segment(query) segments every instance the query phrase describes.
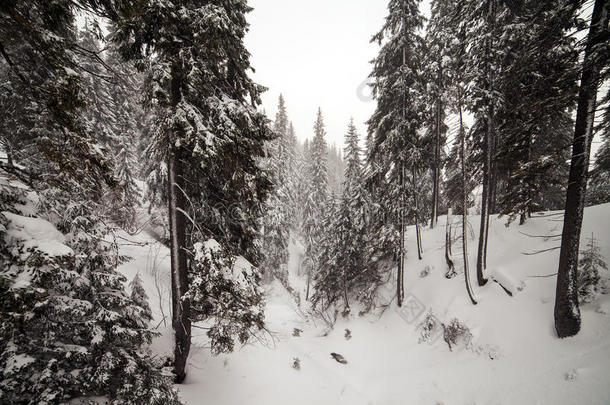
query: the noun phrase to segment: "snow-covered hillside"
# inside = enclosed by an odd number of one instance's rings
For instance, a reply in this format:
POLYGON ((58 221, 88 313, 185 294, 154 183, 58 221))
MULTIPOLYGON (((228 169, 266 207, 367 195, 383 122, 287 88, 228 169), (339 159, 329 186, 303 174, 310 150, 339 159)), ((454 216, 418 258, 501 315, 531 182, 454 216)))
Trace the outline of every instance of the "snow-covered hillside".
MULTIPOLYGON (((504 218, 492 218, 489 242, 488 271, 514 292, 512 298, 495 282, 474 290, 480 304, 473 306, 467 296, 462 273, 452 279, 445 279, 444 241, 446 217, 441 217, 435 230, 423 230, 424 258, 417 261, 414 228, 409 228, 407 247, 409 252, 405 279, 406 303, 400 311, 392 299, 392 285, 382 292, 390 306, 359 317, 355 311, 346 319, 340 317, 331 331, 323 321, 308 314, 306 304, 300 308, 278 282, 268 286, 266 321, 270 333, 257 342, 238 349, 232 354, 212 357, 207 346, 204 329, 195 328, 186 382, 179 387, 183 399, 189 404, 420 404, 610 404, 610 295, 601 295, 597 301, 582 306, 583 328, 575 338, 557 339, 553 325, 553 312, 558 256, 562 223, 561 213, 538 214, 524 225, 506 227, 504 218), (429 312, 440 322, 447 324, 455 317, 473 333, 470 343, 450 349, 441 334, 433 333, 429 342, 419 342, 422 332, 419 326, 429 312), (341 364, 331 357, 331 352, 345 356, 348 364, 341 364), (426 277, 421 274, 427 265, 431 270, 426 277), (300 369, 293 367, 297 357, 300 369)), ((169 252, 147 235, 124 236, 122 252, 135 258, 119 269, 130 279, 140 272, 154 315, 153 327, 158 326, 162 335, 154 342, 153 349, 160 356, 170 355, 172 346, 169 301, 169 252)), ((606 259, 610 259, 610 204, 586 208, 581 245, 593 232, 606 259)), ((297 274, 302 250, 298 242, 291 241, 290 280, 304 298, 305 276, 297 274)), ((471 247, 471 269, 475 264, 475 237, 469 240, 471 247)), ((469 223, 478 230, 478 216, 472 216, 469 223)))

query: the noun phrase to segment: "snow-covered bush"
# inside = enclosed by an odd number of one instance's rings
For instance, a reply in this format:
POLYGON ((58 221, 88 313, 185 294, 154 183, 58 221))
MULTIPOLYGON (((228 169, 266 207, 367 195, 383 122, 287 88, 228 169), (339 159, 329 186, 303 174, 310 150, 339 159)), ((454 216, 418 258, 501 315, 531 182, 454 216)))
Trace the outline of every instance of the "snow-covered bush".
POLYGON ((461 323, 458 319, 454 318, 450 322, 447 326, 443 324, 444 334, 444 340, 448 345, 450 350, 453 350, 453 347, 457 346, 458 344, 463 345, 468 349, 471 347, 472 339, 473 338, 472 334, 467 326, 461 323))
POLYGON ((579 260, 577 277, 578 293, 579 302, 586 303, 593 301, 600 292, 602 285, 602 279, 599 270, 601 269, 608 270, 607 264, 606 264, 595 239, 592 235, 587 244, 585 250, 581 251, 581 255, 579 260))
POLYGON ((150 308, 148 295, 146 293, 142 285, 142 281, 138 272, 130 284, 131 293, 130 295, 132 300, 136 305, 142 309, 142 318, 149 322, 152 318, 152 312, 150 308))
POLYGON ((436 336, 442 333, 443 325, 434 314, 430 311, 420 323, 417 327, 420 332, 419 343, 426 342, 431 343, 436 336))
POLYGON ((125 261, 118 253, 115 245, 106 241, 108 230, 84 205, 69 199, 66 194, 56 191, 41 197, 42 214, 53 220, 54 225, 41 218, 26 216, 23 207, 32 207, 34 202, 8 187, 0 187, 0 294, 0 403, 18 404, 23 403, 52 404, 88 396, 105 396, 114 404, 132 403, 179 404, 176 394, 142 350, 143 345, 150 342, 153 334, 147 327, 143 311, 124 291, 125 278, 115 270, 117 265, 125 261))
POLYGON ((215 240, 211 239, 203 243, 195 243, 190 275, 190 287, 184 298, 190 301, 192 320, 197 321, 210 321, 211 325, 207 333, 210 340, 212 353, 216 354, 230 352, 234 349, 235 337, 243 344, 264 328, 264 292, 260 285, 260 274, 258 269, 254 267, 242 257, 234 257, 224 251, 215 240))

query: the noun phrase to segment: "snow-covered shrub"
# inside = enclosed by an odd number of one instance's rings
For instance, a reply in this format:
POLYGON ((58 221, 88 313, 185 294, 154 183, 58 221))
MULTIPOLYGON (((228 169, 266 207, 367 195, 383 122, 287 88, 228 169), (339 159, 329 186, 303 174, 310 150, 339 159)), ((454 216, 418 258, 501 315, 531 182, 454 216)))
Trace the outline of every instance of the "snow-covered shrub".
POLYGON ((292 368, 294 368, 296 370, 300 370, 301 368, 300 363, 300 359, 297 357, 296 356, 293 360, 292 368))
POLYGON ((457 318, 453 318, 447 326, 443 324, 444 334, 444 340, 448 345, 450 350, 459 344, 463 344, 466 348, 470 348, 471 346, 473 336, 468 327, 460 322, 457 318))
POLYGON ((608 270, 607 264, 606 264, 595 239, 592 235, 589 239, 585 250, 581 251, 581 254, 578 265, 577 281, 578 289, 578 298, 581 303, 588 303, 593 301, 599 293, 602 288, 602 279, 599 270, 601 269, 608 270))
POLYGON ((0 223, 0 321, 0 403, 18 404, 23 403, 53 404, 80 397, 105 396, 114 404, 133 403, 174 404, 179 403, 175 392, 141 350, 143 345, 150 342, 153 334, 147 327, 142 311, 124 291, 125 279, 115 268, 126 259, 118 255, 116 245, 105 241, 109 230, 82 204, 71 200, 61 192, 48 193, 41 198, 43 211, 55 224, 39 218, 23 216, 19 208, 33 202, 25 199, 9 204, 11 190, 0 187, 1 202, 0 223))
POLYGON ((243 344, 264 328, 264 292, 260 285, 260 275, 258 270, 241 257, 234 257, 224 251, 215 240, 211 239, 203 243, 195 243, 190 275, 190 287, 184 298, 190 300, 192 320, 197 321, 210 321, 211 325, 207 333, 210 340, 212 353, 216 354, 230 352, 234 349, 235 337, 243 344))
POLYGON ((437 336, 442 333, 443 325, 434 314, 430 311, 420 323, 417 327, 420 331, 419 343, 426 342, 430 342, 437 336))
POLYGON ((142 281, 138 272, 130 284, 131 293, 130 296, 132 300, 138 307, 142 309, 142 313, 141 314, 142 318, 149 322, 152 318, 152 312, 150 308, 149 299, 142 285, 142 281))

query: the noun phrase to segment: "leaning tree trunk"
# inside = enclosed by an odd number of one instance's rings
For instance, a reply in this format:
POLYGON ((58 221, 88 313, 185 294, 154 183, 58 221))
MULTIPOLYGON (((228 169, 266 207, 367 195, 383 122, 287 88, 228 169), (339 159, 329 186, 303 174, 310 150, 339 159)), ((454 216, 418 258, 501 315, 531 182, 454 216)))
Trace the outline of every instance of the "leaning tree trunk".
MULTIPOLYGON (((186 363, 190 349, 191 337, 190 304, 184 297, 188 289, 187 253, 186 248, 186 199, 184 194, 185 186, 182 151, 176 145, 176 134, 172 133, 170 137, 170 144, 168 156, 168 204, 170 232, 172 311, 172 323, 175 335, 174 358, 174 370, 176 382, 181 383, 186 375, 186 363)), ((179 68, 172 66, 171 100, 174 107, 179 103, 181 96, 180 85, 181 77, 179 68)))
POLYGON ((591 144, 596 105, 597 90, 600 78, 600 72, 605 62, 600 53, 600 49, 607 40, 609 35, 608 22, 608 0, 595 0, 582 67, 582 72, 575 125, 571 163, 567 190, 563 229, 554 310, 555 326, 558 336, 562 338, 576 335, 580 329, 581 322, 577 290, 577 273, 579 246, 582 222, 591 144))
POLYGON ((469 262, 467 244, 467 212, 468 214, 466 184, 467 179, 466 170, 466 159, 465 155, 466 151, 465 146, 465 133, 463 123, 461 100, 458 109, 459 107, 460 134, 460 153, 461 163, 462 185, 461 201, 462 215, 462 246, 463 260, 465 283, 467 291, 472 303, 476 305, 477 301, 475 300, 470 281, 469 272, 469 262))

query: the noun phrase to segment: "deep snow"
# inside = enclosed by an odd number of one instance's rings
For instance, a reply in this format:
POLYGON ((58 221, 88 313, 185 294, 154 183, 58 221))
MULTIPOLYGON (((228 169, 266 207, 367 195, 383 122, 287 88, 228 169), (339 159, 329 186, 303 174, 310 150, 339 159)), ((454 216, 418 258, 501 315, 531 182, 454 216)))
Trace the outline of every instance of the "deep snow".
MULTIPOLYGON (((212 357, 206 343, 205 330, 195 328, 187 379, 179 388, 183 399, 189 404, 351 404, 609 404, 610 398, 610 295, 603 295, 595 302, 582 306, 583 328, 576 337, 561 340, 556 337, 553 325, 553 308, 559 249, 539 251, 559 246, 562 227, 561 213, 537 214, 523 226, 505 226, 506 219, 493 217, 490 225, 488 272, 513 292, 512 298, 495 282, 474 289, 480 304, 473 306, 467 297, 462 273, 450 280, 445 278, 444 246, 446 217, 441 217, 435 230, 423 228, 424 259, 417 261, 414 228, 409 227, 407 243, 408 255, 405 279, 406 308, 398 311, 394 301, 384 310, 358 317, 356 310, 347 320, 340 317, 331 331, 324 322, 308 314, 306 302, 300 308, 277 281, 267 287, 266 322, 271 334, 230 354, 212 357), (473 337, 470 347, 461 346, 451 351, 440 335, 431 343, 419 343, 420 331, 417 326, 430 310, 439 321, 446 323, 455 318, 469 327, 473 337), (348 362, 345 366, 330 357, 331 351, 342 354, 348 362), (427 265, 432 270, 425 278, 419 275, 427 265), (300 371, 292 367, 295 358, 300 359, 300 371), (298 336, 292 336, 295 327, 304 331, 298 336), (352 337, 347 341, 344 330, 349 328, 352 337)), ((130 280, 140 271, 154 315, 153 327, 158 325, 162 335, 153 343, 153 350, 160 356, 171 355, 172 337, 168 321, 164 328, 160 307, 169 318, 169 251, 144 233, 134 236, 123 235, 122 253, 135 259, 119 268, 130 280)), ((586 208, 581 246, 593 232, 606 259, 610 259, 610 204, 586 208)), ((297 275, 303 247, 292 239, 290 246, 290 281, 304 299, 305 275, 297 275)), ((476 236, 469 241, 471 274, 475 269, 476 236)), ((384 291, 387 303, 392 299, 393 288, 389 286, 384 291)), ((478 230, 478 216, 470 216, 472 230, 478 230)), ((460 219, 453 217, 454 228, 460 219)), ((454 258, 460 254, 454 249, 454 258)))

